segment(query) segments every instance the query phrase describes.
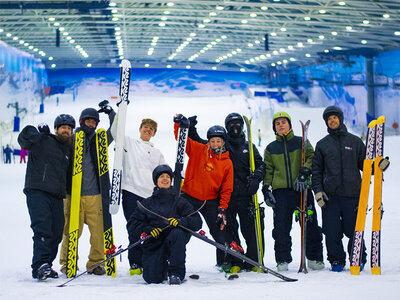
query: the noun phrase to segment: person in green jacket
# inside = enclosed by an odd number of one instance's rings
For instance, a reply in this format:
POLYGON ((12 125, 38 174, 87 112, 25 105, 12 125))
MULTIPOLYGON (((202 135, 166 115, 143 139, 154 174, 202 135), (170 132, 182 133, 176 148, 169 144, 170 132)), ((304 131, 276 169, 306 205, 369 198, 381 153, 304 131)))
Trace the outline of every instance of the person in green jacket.
MULTIPOLYGON (((314 151, 312 145, 307 140, 306 159, 305 165, 301 167, 301 160, 302 138, 294 135, 291 124, 291 117, 285 112, 279 112, 273 115, 272 121, 273 129, 276 135, 276 140, 268 144, 264 152, 264 160, 266 167, 266 173, 262 190, 266 204, 273 208, 274 214, 273 218, 274 226, 272 233, 275 243, 274 248, 278 271, 287 271, 289 263, 292 262, 291 249, 292 243, 290 233, 292 227, 293 213, 300 208, 301 191, 307 188, 307 182, 308 178, 311 174, 311 167, 314 151)), ((309 269, 319 270, 324 268, 322 249, 322 230, 318 225, 313 196, 310 189, 307 195, 306 209, 312 211, 307 225, 306 234, 306 255, 309 269)))

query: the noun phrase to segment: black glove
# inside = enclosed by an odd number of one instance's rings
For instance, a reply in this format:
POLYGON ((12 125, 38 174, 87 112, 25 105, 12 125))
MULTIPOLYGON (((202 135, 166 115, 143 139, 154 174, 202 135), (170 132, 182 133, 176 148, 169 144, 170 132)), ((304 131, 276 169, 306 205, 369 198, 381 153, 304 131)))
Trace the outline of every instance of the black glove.
POLYGON ((173 119, 174 123, 176 123, 180 124, 182 120, 184 117, 182 114, 176 114, 173 119))
POLYGON ((154 237, 152 238, 157 238, 160 234, 162 231, 162 229, 157 227, 158 228, 153 228, 155 229, 151 230, 150 234, 154 237))
POLYGON ((273 195, 271 190, 269 189, 267 185, 264 185, 262 189, 262 192, 264 196, 264 200, 268 207, 275 208, 276 202, 274 195, 273 195))
POLYGON ((321 208, 325 208, 329 200, 329 199, 325 192, 323 190, 322 192, 318 192, 315 194, 315 198, 317 202, 317 203, 321 208))
POLYGON ((226 212, 224 208, 220 207, 218 209, 218 213, 216 222, 217 224, 220 228, 220 230, 223 230, 227 223, 226 218, 226 212))
POLYGON ((310 175, 311 175, 311 171, 309 168, 305 167, 301 167, 299 171, 299 173, 295 181, 294 186, 294 190, 300 192, 301 192, 307 188, 307 180, 310 175))
POLYGON ((247 185, 249 194, 252 195, 256 194, 259 187, 260 180, 253 175, 251 175, 247 177, 248 182, 247 185))
POLYGON ((98 111, 100 113, 104 112, 105 114, 109 115, 113 110, 111 106, 109 105, 107 104, 109 104, 108 100, 104 100, 102 101, 98 104, 100 108, 98 111))
POLYGON ((38 131, 42 134, 50 134, 50 130, 48 125, 45 123, 43 122, 39 124, 38 127, 38 131))
POLYGON ((188 119, 190 122, 190 127, 194 127, 197 123, 197 116, 195 115, 188 118, 188 119))
POLYGON ((389 158, 387 155, 385 158, 381 158, 383 159, 379 162, 378 166, 383 172, 386 171, 390 164, 389 158))

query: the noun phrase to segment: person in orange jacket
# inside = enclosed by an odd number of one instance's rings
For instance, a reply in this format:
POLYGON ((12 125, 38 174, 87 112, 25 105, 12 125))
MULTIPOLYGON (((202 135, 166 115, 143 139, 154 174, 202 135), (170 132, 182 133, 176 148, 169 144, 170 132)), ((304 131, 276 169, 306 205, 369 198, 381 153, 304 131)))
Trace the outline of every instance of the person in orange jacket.
MULTIPOLYGON (((191 203, 196 211, 206 200, 206 202, 200 211, 208 226, 211 234, 216 242, 224 244, 226 241, 225 235, 226 213, 233 188, 233 166, 229 156, 229 152, 225 150, 226 130, 221 126, 216 125, 209 128, 207 135, 208 143, 204 144, 195 141, 189 138, 187 141, 186 152, 189 158, 188 164, 186 169, 184 182, 182 188, 182 197, 191 203)), ((187 120, 183 115, 177 114, 174 118, 174 128, 175 140, 177 137, 180 123, 187 120)), ((221 250, 217 250, 217 266, 221 267, 222 271, 226 261, 225 253, 221 250)))

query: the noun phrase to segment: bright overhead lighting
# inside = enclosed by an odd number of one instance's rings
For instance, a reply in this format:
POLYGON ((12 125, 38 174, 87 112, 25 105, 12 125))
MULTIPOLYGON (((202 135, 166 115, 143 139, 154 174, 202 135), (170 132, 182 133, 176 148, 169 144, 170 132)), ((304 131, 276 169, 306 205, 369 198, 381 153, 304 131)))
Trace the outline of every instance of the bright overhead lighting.
POLYGON ((120 19, 118 17, 114 17, 113 16, 112 21, 118 21, 120 19))
POLYGON ((226 39, 228 37, 226 35, 222 35, 221 37, 222 39, 226 39))
POLYGON ((212 69, 213 70, 217 70, 217 67, 213 66, 212 69))
POLYGON ((65 36, 68 36, 70 34, 67 32, 63 32, 64 37, 65 36))
POLYGON ((283 63, 287 64, 285 63, 288 63, 288 61, 289 60, 285 59, 284 58, 283 63))
POLYGON ((48 20, 52 22, 56 20, 55 19, 54 17, 50 17, 48 20))
POLYGON ((164 11, 163 14, 167 14, 166 15, 170 14, 170 11, 164 11))
POLYGON ((338 35, 338 33, 334 31, 330 33, 333 35, 336 36, 338 35))
POLYGON ((21 40, 20 39, 19 44, 24 44, 24 42, 25 41, 21 40))
POLYGON ((6 35, 7 37, 11 37, 13 35, 11 33, 7 33, 6 35))
POLYGON ((292 61, 296 61, 296 59, 292 57, 288 60, 292 61))
POLYGON ((278 55, 280 53, 276 50, 274 50, 273 53, 274 55, 278 55))
POLYGON ((271 66, 275 67, 277 65, 275 63, 271 63, 271 66))
POLYGON ((302 47, 305 45, 301 42, 298 42, 297 45, 298 47, 302 47))
POLYGON ((293 50, 295 48, 291 45, 290 44, 287 48, 290 50, 293 50))
POLYGON ((166 68, 171 68, 172 66, 171 65, 167 65, 166 68))
POLYGON ((318 38, 322 40, 325 39, 324 35, 319 35, 319 37, 318 38))
POLYGON ((35 48, 31 45, 27 48, 31 49, 35 48))
POLYGON ((51 64, 51 68, 55 68, 56 66, 56 64, 51 64))
POLYGON ((70 36, 69 36, 65 39, 70 40, 73 38, 70 36))
POLYGON ((305 21, 309 21, 312 19, 308 16, 305 16, 304 19, 305 21))
POLYGON ((361 40, 362 45, 363 44, 367 44, 367 41, 365 40, 361 40))
POLYGON ((272 0, 275 2, 280 2, 280 0, 272 0))
POLYGON ((280 48, 279 52, 284 53, 286 53, 286 50, 284 48, 280 48))
POLYGON ((210 11, 209 16, 215 16, 218 14, 215 12, 211 12, 210 11))
POLYGON ((279 29, 281 30, 279 31, 285 32, 288 30, 284 27, 283 27, 279 29))
POLYGON ((304 55, 307 57, 311 57, 311 54, 307 53, 304 55))
POLYGON ((163 27, 167 24, 164 23, 162 22, 158 24, 158 26, 163 27))
POLYGON ((208 23, 212 21, 209 19, 204 19, 203 21, 204 23, 208 23))
POLYGON ((254 18, 258 16, 257 15, 256 13, 252 13, 251 12, 250 17, 254 18))
POLYGON ((50 56, 48 59, 48 60, 52 61, 54 58, 50 56))
POLYGON ((267 9, 268 11, 268 7, 266 6, 262 6, 261 9, 262 10, 266 11, 267 9))
POLYGON ((33 51, 36 52, 38 51, 38 48, 34 48, 33 51))
POLYGON ((311 39, 307 39, 308 44, 309 43, 313 43, 313 40, 311 39))
POLYGON ((55 22, 54 25, 55 26, 57 27, 61 24, 59 22, 55 22))
POLYGON ((244 19, 242 20, 241 21, 242 24, 247 24, 248 22, 248 21, 244 19))
POLYGON ((205 28, 205 25, 203 24, 198 24, 198 27, 201 28, 205 28))
POLYGON ((256 44, 260 44, 260 41, 259 40, 255 40, 254 43, 256 44))
POLYGON ((188 65, 187 64, 186 69, 190 69, 191 67, 192 66, 188 65))
POLYGON ((115 7, 117 4, 114 2, 110 2, 109 5, 111 7, 115 7))
POLYGON ((115 27, 115 29, 114 27, 115 31, 120 31, 120 27, 115 27))
POLYGON ((222 10, 225 8, 222 6, 216 6, 216 9, 218 10, 222 10))
POLYGON ((163 17, 162 15, 161 20, 164 21, 168 20, 168 17, 164 16, 163 17))
POLYGON ((321 14, 325 14, 326 12, 326 10, 321 10, 323 9, 319 10, 320 15, 321 14))
POLYGON ((368 20, 363 20, 363 24, 369 24, 371 22, 368 20))
POLYGON ((88 62, 87 67, 91 68, 89 67, 92 67, 92 65, 93 64, 89 63, 88 62))
POLYGON ((252 43, 248 43, 248 47, 253 47, 254 45, 252 43))
POLYGON ((400 31, 397 31, 393 33, 395 34, 393 35, 400 36, 400 31))
POLYGON ((272 36, 276 36, 278 35, 274 32, 271 32, 270 35, 272 36))
POLYGON ((29 43, 25 42, 24 45, 25 46, 29 46, 29 43))
POLYGON ((196 33, 190 33, 191 38, 192 37, 195 37, 196 35, 196 33))
POLYGON ((280 65, 283 63, 281 61, 277 61, 277 64, 280 65))
POLYGON ((350 26, 346 26, 346 30, 349 31, 353 30, 352 29, 352 27, 350 26))
POLYGON ((173 2, 169 2, 168 4, 167 2, 167 6, 171 7, 175 5, 174 4, 173 2))
POLYGON ((65 29, 64 27, 60 27, 59 29, 62 33, 65 29))
POLYGON ((390 16, 389 14, 385 14, 384 13, 383 18, 387 19, 391 17, 390 16))
POLYGON ((144 66, 147 67, 151 66, 150 65, 146 63, 144 66))
POLYGON ((13 40, 18 40, 19 39, 16 35, 15 37, 14 35, 13 40))
POLYGON ((112 9, 111 12, 113 14, 115 14, 119 11, 116 9, 112 9))
POLYGON ((341 6, 345 6, 346 4, 347 3, 343 1, 340 1, 337 3, 341 6))
POLYGON ((325 48, 324 53, 329 53, 330 52, 327 48, 326 50, 325 48))
POLYGON ((342 50, 342 48, 338 46, 333 47, 334 50, 342 50))
POLYGON ((72 43, 75 43, 75 40, 72 39, 68 42, 72 43))
POLYGON ((240 68, 241 73, 242 72, 245 72, 245 68, 240 68))

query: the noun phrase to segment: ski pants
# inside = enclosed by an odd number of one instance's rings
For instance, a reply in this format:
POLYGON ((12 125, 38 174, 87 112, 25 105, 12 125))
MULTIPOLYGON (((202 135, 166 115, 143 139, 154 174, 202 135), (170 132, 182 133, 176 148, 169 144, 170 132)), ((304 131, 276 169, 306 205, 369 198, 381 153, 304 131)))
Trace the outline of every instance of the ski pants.
MULTIPOLYGON (((241 245, 239 235, 239 221, 240 223, 240 230, 245 240, 247 248, 245 255, 255 261, 258 261, 257 240, 255 224, 255 220, 254 205, 251 197, 238 199, 231 198, 227 212, 227 227, 226 232, 228 241, 234 241, 239 245, 241 245), (240 218, 238 223, 237 216, 240 218)), ((253 266, 247 263, 243 264, 239 259, 229 255, 230 262, 234 265, 240 266, 242 268, 251 269, 253 266)), ((262 238, 262 246, 264 250, 264 215, 263 208, 260 207, 261 226, 262 238)))
MULTIPOLYGON (((122 190, 122 205, 125 218, 127 222, 128 222, 133 213, 137 207, 137 201, 142 201, 144 198, 125 190, 122 190)), ((134 264, 142 268, 142 247, 143 246, 139 245, 135 247, 128 250, 128 258, 130 266, 134 264)), ((128 232, 129 244, 133 244, 139 240, 140 236, 129 232, 129 229, 128 232)))
MULTIPOLYGON (((88 258, 89 259, 86 265, 86 270, 97 264, 105 258, 104 253, 103 224, 102 203, 101 194, 91 195, 81 196, 80 201, 79 226, 78 235, 78 240, 82 233, 84 223, 88 226, 90 233, 90 250, 88 258)), ((67 259, 69 235, 70 212, 71 202, 71 196, 67 195, 66 199, 64 199, 64 207, 65 223, 63 235, 63 239, 61 248, 60 257, 61 270, 67 267, 67 259)))
POLYGON ((62 235, 64 223, 63 206, 62 198, 53 196, 46 192, 38 190, 30 190, 27 194, 27 204, 31 222, 31 226, 33 233, 33 245, 32 274, 35 278, 37 274, 37 270, 42 264, 47 263, 51 266, 57 254, 58 246, 62 239, 62 235))
MULTIPOLYGON (((285 262, 288 263, 292 262, 291 250, 292 242, 290 232, 292 227, 293 215, 295 209, 300 209, 301 193, 297 192, 292 189, 277 189, 272 192, 277 202, 274 211, 274 215, 273 219, 274 227, 272 233, 273 238, 275 242, 274 248, 275 252, 275 259, 277 263, 285 262)), ((316 212, 314 204, 314 199, 311 190, 308 190, 306 208, 312 210, 313 214, 311 220, 308 220, 306 230, 306 257, 311 260, 323 261, 322 230, 318 225, 316 212)))
POLYGON ((164 232, 156 239, 151 239, 143 244, 143 254, 142 258, 143 264, 143 279, 148 283, 160 283, 167 279, 167 276, 176 275, 183 281, 185 274, 186 245, 189 241, 190 237, 190 233, 186 232, 182 229, 177 227, 178 228, 173 228, 164 232))
MULTIPOLYGON (((322 211, 322 227, 325 238, 327 250, 328 260, 331 264, 334 262, 338 262, 345 265, 346 257, 342 241, 343 235, 349 238, 347 249, 350 258, 350 256, 358 209, 359 200, 358 197, 351 197, 329 196, 329 200, 326 206, 322 211)), ((363 248, 361 262, 365 264, 367 255, 366 252, 365 243, 363 239, 363 248)))
MULTIPOLYGON (((213 199, 211 200, 206 200, 206 204, 201 208, 200 213, 205 220, 209 229, 211 235, 216 242, 223 244, 227 241, 226 232, 226 227, 222 231, 217 224, 217 219, 219 203, 219 199, 213 199)), ((189 194, 182 193, 182 197, 189 201, 192 205, 195 210, 199 209, 203 203, 203 201, 199 200, 188 195, 189 194)), ((224 252, 218 249, 216 251, 216 257, 217 265, 222 265, 228 260, 224 252)))

